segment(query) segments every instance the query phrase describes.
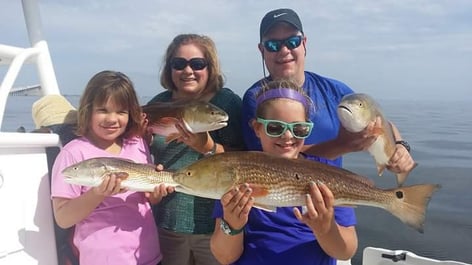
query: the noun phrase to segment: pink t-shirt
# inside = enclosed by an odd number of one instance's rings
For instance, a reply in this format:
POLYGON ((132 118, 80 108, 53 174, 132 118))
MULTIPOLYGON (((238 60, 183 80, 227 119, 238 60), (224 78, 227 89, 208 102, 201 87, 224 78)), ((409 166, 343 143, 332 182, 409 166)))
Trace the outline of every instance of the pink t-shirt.
MULTIPOLYGON (((90 215, 75 226, 74 242, 80 253, 80 265, 101 264, 118 264, 155 265, 162 259, 157 230, 149 203, 142 192, 126 192, 117 195, 106 197, 90 215)), ((52 172, 51 197, 76 198, 90 189, 89 187, 68 184, 64 182, 61 172, 65 167, 90 158, 99 157, 117 157, 130 159, 139 163, 152 163, 148 147, 141 138, 132 138, 124 141, 120 155, 113 155, 95 146, 87 138, 81 137, 70 142, 62 148, 55 161, 52 172)))

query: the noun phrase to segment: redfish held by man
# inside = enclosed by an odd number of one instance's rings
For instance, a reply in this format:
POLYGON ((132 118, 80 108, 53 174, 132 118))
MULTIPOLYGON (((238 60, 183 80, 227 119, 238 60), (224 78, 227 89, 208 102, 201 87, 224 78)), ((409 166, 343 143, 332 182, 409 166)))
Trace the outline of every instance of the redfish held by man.
POLYGON ((197 100, 178 100, 180 101, 168 102, 155 102, 142 106, 142 109, 148 120, 148 127, 151 132, 159 135, 166 136, 166 142, 170 142, 180 137, 180 135, 174 125, 180 120, 182 121, 189 132, 196 133, 211 131, 226 127, 229 118, 228 114, 220 108, 208 102, 197 100))
MULTIPOLYGON (((344 96, 338 106, 337 110, 340 121, 343 127, 350 132, 359 132, 365 129, 369 123, 375 121, 379 117, 381 121, 381 129, 373 132, 377 137, 376 141, 368 148, 368 151, 375 161, 377 168, 378 175, 381 176, 388 164, 396 149, 396 144, 391 125, 390 124, 385 117, 379 105, 375 102, 373 98, 366 94, 358 93, 353 93, 344 96)), ((416 163, 408 172, 399 173, 395 173, 398 186, 403 185, 408 175, 416 167, 416 163)))
POLYGON ((387 210, 406 224, 423 233, 426 208, 432 194, 441 186, 433 184, 425 184, 401 187, 392 189, 379 189, 372 184, 371 180, 344 169, 304 159, 291 159, 275 156, 267 153, 255 151, 236 151, 217 154, 203 158, 173 173, 173 179, 186 193, 207 198, 219 199, 234 186, 247 183, 252 190, 252 195, 255 201, 255 207, 273 211, 278 207, 304 206, 310 182, 323 182, 334 193, 335 205, 353 206, 360 205, 378 207, 387 210))

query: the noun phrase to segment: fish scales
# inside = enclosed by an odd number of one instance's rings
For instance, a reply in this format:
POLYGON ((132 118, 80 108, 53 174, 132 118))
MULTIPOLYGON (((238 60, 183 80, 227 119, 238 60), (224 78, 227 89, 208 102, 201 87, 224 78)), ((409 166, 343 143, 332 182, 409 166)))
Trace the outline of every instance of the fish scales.
POLYGON ((301 206, 305 205, 305 197, 308 192, 310 182, 321 182, 328 186, 334 195, 336 205, 343 205, 352 206, 361 205, 377 207, 387 210, 405 223, 422 232, 425 218, 426 207, 432 195, 440 186, 436 184, 424 184, 387 189, 379 189, 367 178, 344 169, 305 159, 289 159, 271 155, 267 153, 254 151, 239 151, 216 154, 202 159, 173 173, 173 180, 188 193, 198 196, 217 199, 236 185, 247 183, 252 190, 252 195, 255 200, 255 206, 263 209, 272 210, 278 207, 301 206))
MULTIPOLYGON (((378 118, 380 118, 381 124, 381 128, 376 128, 371 132, 378 137, 367 150, 374 159, 376 163, 378 175, 382 175, 390 160, 396 150, 396 144, 391 125, 384 115, 378 103, 372 98, 369 95, 361 93, 353 93, 344 96, 338 106, 337 112, 342 126, 347 130, 354 133, 362 131, 367 127, 369 123, 373 122, 378 118)), ((398 187, 401 186, 406 181, 408 174, 416 167, 416 163, 408 172, 396 173, 398 187)))
POLYGON ((281 206, 297 206, 305 204, 304 194, 308 193, 308 185, 311 181, 325 183, 336 196, 337 204, 342 204, 348 202, 372 202, 372 197, 379 201, 379 203, 391 200, 391 194, 374 188, 369 179, 363 179, 346 170, 339 169, 319 163, 307 163, 303 160, 293 160, 293 165, 288 168, 285 163, 272 163, 273 157, 265 156, 257 156, 242 160, 237 156, 232 156, 227 164, 231 165, 236 164, 235 170, 236 178, 235 185, 247 183, 251 183, 258 189, 263 187, 267 189, 269 193, 262 201, 281 206), (343 177, 342 181, 336 180, 343 177))
POLYGON ((165 183, 168 185, 175 186, 177 185, 173 180, 171 172, 163 171, 158 172, 154 165, 138 163, 126 159, 107 157, 98 157, 96 158, 88 159, 68 167, 63 170, 62 173, 65 177, 65 181, 68 183, 87 186, 97 186, 101 184, 105 176, 113 174, 122 179, 121 186, 130 190, 137 191, 145 191, 152 192, 155 186, 161 183, 165 183))

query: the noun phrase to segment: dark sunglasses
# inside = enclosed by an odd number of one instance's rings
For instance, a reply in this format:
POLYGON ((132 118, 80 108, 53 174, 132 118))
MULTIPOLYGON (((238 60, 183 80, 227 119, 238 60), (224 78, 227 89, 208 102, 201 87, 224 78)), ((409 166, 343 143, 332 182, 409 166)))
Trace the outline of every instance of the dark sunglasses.
POLYGON ((264 125, 266 135, 273 137, 279 137, 285 133, 289 129, 292 134, 295 138, 302 139, 307 138, 310 134, 313 127, 313 122, 299 122, 287 123, 282 121, 276 120, 268 120, 261 118, 257 118, 257 122, 258 122, 264 125))
POLYGON ((284 45, 290 50, 292 50, 300 46, 302 41, 303 36, 299 35, 295 36, 293 36, 283 40, 268 40, 263 43, 266 50, 270 52, 279 52, 282 47, 282 45, 284 45))
POLYGON ((203 58, 193 58, 189 60, 179 57, 176 57, 172 58, 170 63, 172 68, 176 70, 182 70, 187 67, 188 64, 190 66, 192 70, 201 70, 208 66, 208 62, 203 58))

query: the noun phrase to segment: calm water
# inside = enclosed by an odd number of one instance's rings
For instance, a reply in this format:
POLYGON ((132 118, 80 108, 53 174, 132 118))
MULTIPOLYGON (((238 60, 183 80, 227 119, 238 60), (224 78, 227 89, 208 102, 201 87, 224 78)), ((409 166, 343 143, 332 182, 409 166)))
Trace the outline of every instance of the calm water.
MULTIPOLYGON (((359 250, 352 262, 359 265, 363 247, 374 246, 392 249, 405 249, 420 255, 438 259, 452 259, 472 263, 472 109, 472 105, 466 102, 428 102, 380 101, 387 118, 395 122, 412 147, 412 155, 419 164, 410 175, 405 185, 421 183, 438 183, 443 187, 434 194, 428 207, 424 235, 408 227, 384 210, 368 207, 358 207, 356 210, 358 221, 359 250)), ((22 125, 28 131, 35 128, 30 113, 31 105, 38 97, 20 97, 9 97, 2 127, 2 131, 14 131, 22 125)), ((372 158, 366 153, 355 153, 345 156, 345 168, 371 178, 378 187, 387 188, 396 186, 394 174, 387 172, 381 177, 376 176, 376 170, 372 158)), ((73 96, 68 99, 77 107, 78 97, 73 96)), ((150 98, 146 97, 140 102, 145 103, 150 98)))

